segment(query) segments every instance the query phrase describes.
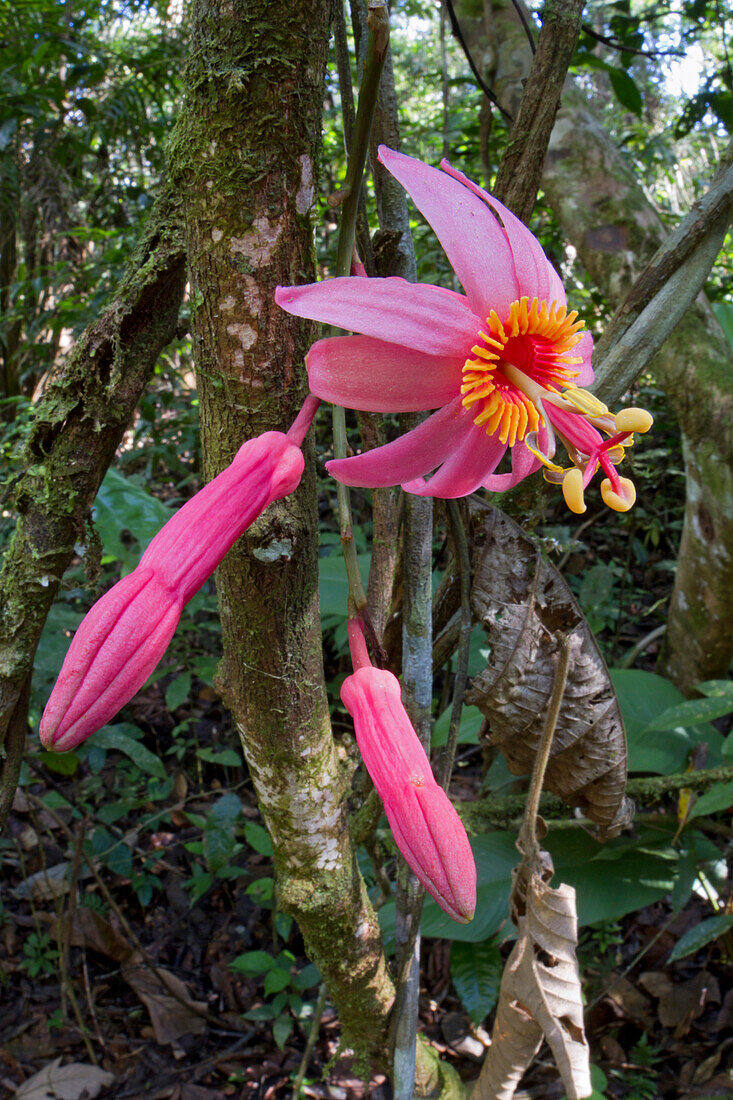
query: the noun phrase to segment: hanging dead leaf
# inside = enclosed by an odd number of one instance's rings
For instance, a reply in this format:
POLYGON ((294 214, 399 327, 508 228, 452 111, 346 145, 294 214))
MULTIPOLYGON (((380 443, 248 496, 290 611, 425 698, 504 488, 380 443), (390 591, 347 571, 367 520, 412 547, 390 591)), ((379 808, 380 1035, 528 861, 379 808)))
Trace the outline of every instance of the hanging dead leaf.
POLYGON ((560 1073, 569 1100, 579 1100, 592 1094, 588 1047, 584 1032, 582 999, 578 966, 575 954, 577 943, 577 923, 574 888, 564 884, 553 890, 537 873, 529 877, 524 916, 518 918, 519 936, 505 967, 491 1045, 471 1100, 511 1100, 520 1080, 540 1046, 543 1037, 547 1040, 560 1073))
POLYGON ((569 673, 544 786, 571 805, 580 807, 587 817, 598 825, 598 839, 617 835, 631 820, 634 805, 625 797, 626 771, 626 742, 622 718, 606 665, 581 611, 560 573, 543 559, 536 543, 499 510, 487 505, 472 517, 483 526, 474 557, 472 607, 490 642, 490 664, 473 682, 465 701, 478 707, 488 720, 490 742, 501 750, 513 774, 530 773, 542 733, 545 709, 552 690, 560 635, 568 636, 571 652, 569 673))
POLYGON ((110 1086, 114 1080, 114 1075, 92 1065, 80 1063, 73 1063, 61 1066, 62 1059, 58 1058, 23 1083, 15 1093, 16 1100, 83 1100, 94 1100, 101 1090, 110 1086))

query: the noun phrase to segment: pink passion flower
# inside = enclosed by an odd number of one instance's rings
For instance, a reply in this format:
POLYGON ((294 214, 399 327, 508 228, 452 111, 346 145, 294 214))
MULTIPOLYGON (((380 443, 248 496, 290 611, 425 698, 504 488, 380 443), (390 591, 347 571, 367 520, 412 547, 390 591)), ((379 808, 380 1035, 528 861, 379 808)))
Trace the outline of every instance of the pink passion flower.
POLYGON ((357 743, 366 768, 382 801, 395 840, 406 861, 422 884, 446 913, 462 924, 472 919, 476 903, 476 871, 472 851, 462 822, 446 793, 434 778, 428 758, 403 706, 399 682, 391 672, 373 667, 369 661, 362 631, 358 623, 349 621, 349 636, 355 672, 342 683, 341 698, 354 722, 357 743))
POLYGON ((271 502, 292 493, 300 482, 304 462, 300 446, 320 402, 310 396, 287 435, 273 430, 247 442, 238 451, 231 464, 182 507, 153 538, 135 570, 112 587, 89 611, 75 634, 42 717, 39 730, 42 743, 47 750, 66 751, 73 748, 105 724, 125 705, 146 681, 162 657, 176 629, 183 608, 218 565, 234 543, 271 502))
POLYGON ((584 492, 599 466, 605 473, 600 493, 608 506, 623 512, 635 503, 634 484, 615 471, 635 433, 649 430, 653 418, 643 409, 626 408, 616 415, 584 389, 593 379, 591 363, 592 340, 574 311, 568 314, 563 284, 534 236, 507 208, 443 160, 441 171, 382 146, 378 157, 411 196, 436 233, 465 291, 465 296, 437 286, 409 283, 400 278, 335 278, 316 284, 277 288, 275 301, 289 313, 348 329, 360 335, 326 338, 312 345, 307 360, 310 389, 319 398, 353 409, 376 412, 436 411, 420 425, 393 442, 360 455, 327 463, 328 471, 343 484, 376 487, 399 484, 410 493, 448 498, 464 496, 480 488, 505 492, 543 465, 546 479, 561 484, 566 503, 575 513, 585 512, 584 492), (558 440, 564 445, 572 465, 566 469, 554 462, 558 440), (511 473, 494 473, 508 447, 511 451, 511 473))

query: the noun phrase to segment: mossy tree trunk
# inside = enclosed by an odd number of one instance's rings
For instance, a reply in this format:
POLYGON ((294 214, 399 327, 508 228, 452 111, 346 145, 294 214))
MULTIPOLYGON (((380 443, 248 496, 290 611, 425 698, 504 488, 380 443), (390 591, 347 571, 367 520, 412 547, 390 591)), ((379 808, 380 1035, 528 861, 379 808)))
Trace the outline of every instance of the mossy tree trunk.
POLYGON ((26 468, 13 486, 12 500, 19 515, 0 572, 0 828, 4 823, 14 795, 27 736, 30 679, 36 647, 63 575, 73 556, 75 544, 83 540, 92 503, 162 349, 174 338, 185 283, 185 263, 180 225, 168 192, 158 201, 115 297, 106 311, 81 335, 67 362, 37 404, 25 452, 26 468))
MULTIPOLYGON (((688 695, 702 679, 725 676, 733 653, 730 625, 733 609, 733 353, 703 296, 689 310, 653 361, 652 368, 678 416, 683 434, 687 495, 683 530, 661 664, 662 670, 688 695)), ((551 140, 542 181, 546 196, 579 258, 612 307, 619 305, 634 281, 666 236, 665 228, 632 171, 580 91, 568 80, 551 140)), ((497 4, 493 6, 492 44, 501 43, 502 67, 497 69, 493 86, 502 104, 515 104, 532 60, 524 32, 512 4, 497 4)))
MULTIPOLYGON (((313 326, 284 314, 274 303, 275 286, 315 280, 310 213, 315 198, 328 33, 328 6, 319 0, 295 0, 287 5, 261 0, 196 0, 193 9, 192 45, 187 71, 187 103, 169 149, 170 169, 184 197, 194 317, 193 327, 206 478, 216 476, 244 441, 268 430, 288 428, 308 391, 303 358, 314 336, 313 326)), ((332 739, 323 670, 317 579, 317 512, 313 449, 306 444, 306 470, 298 491, 270 507, 227 556, 216 574, 224 647, 217 683, 233 715, 275 853, 278 905, 298 920, 310 953, 321 969, 350 1040, 376 1059, 385 1057, 388 1012, 393 998, 377 922, 357 867, 349 833, 346 800, 353 767, 332 739)))

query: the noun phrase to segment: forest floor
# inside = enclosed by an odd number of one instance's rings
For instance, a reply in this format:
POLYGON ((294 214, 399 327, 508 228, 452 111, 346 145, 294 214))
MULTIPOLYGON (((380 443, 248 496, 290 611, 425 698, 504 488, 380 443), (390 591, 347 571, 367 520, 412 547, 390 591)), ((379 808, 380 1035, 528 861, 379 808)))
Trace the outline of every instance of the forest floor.
MULTIPOLYGON (((267 1100, 292 1096, 319 996, 297 928, 274 913, 268 896, 271 868, 268 856, 244 847, 233 859, 245 877, 216 878, 192 904, 189 855, 202 836, 195 822, 206 815, 216 791, 206 797, 177 786, 161 827, 137 836, 134 813, 115 823, 139 858, 153 862, 159 885, 149 903, 141 906, 134 879, 82 859, 82 842, 91 820, 73 811, 74 780, 41 775, 17 794, 10 824, 0 930, 0 964, 3 986, 0 1013, 0 1094, 27 1099, 95 1097, 206 1100, 228 1097, 267 1100), (279 1015, 271 1008, 282 985, 231 967, 238 956, 274 958, 281 952, 295 979, 279 1015), (59 809, 47 809, 38 799, 54 789, 59 809), (264 884, 260 891, 242 887, 241 882, 264 884)), ((635 1100, 724 1097, 733 1094, 733 943, 729 934, 696 954, 670 965, 667 957, 680 936, 711 910, 696 894, 674 918, 664 900, 609 927, 583 932, 580 947, 592 1061, 606 1073, 605 1096, 635 1100)), ((468 1083, 477 1077, 493 1021, 473 1026, 451 987, 448 941, 424 941, 421 1029, 468 1083)), ((352 1056, 339 1050, 340 1026, 334 1009, 326 1000, 298 1096, 354 1100, 365 1096, 386 1100, 392 1094, 383 1077, 364 1083, 352 1056)), ((565 1094, 546 1047, 524 1079, 519 1096, 557 1100, 565 1094)), ((161 688, 154 686, 134 701, 136 721, 164 719, 161 688)), ((249 781, 237 788, 245 819, 256 826, 258 813, 249 781)), ((99 775, 102 790, 115 788, 113 756, 99 775)), ((209 722, 219 709, 213 700, 204 707, 209 722)))

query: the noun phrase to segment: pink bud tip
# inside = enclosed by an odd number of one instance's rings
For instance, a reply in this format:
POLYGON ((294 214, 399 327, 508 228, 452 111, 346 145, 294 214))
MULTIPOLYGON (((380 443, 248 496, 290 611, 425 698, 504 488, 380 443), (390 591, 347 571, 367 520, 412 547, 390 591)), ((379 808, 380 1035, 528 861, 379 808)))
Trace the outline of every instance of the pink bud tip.
POLYGON ((231 464, 182 507, 153 538, 134 572, 120 581, 94 605, 77 630, 41 720, 40 737, 46 749, 68 751, 108 722, 141 688, 162 657, 178 624, 182 609, 218 565, 233 544, 270 502, 292 493, 299 483, 304 463, 300 449, 282 432, 269 432, 242 445, 231 464))
POLYGON ((354 721, 357 742, 366 767, 382 800, 396 843, 414 873, 444 911, 457 921, 465 924, 472 919, 476 902, 476 871, 472 852, 463 824, 445 792, 434 779, 427 756, 402 704, 399 683, 392 673, 369 666, 357 669, 342 685, 341 697, 354 721))

